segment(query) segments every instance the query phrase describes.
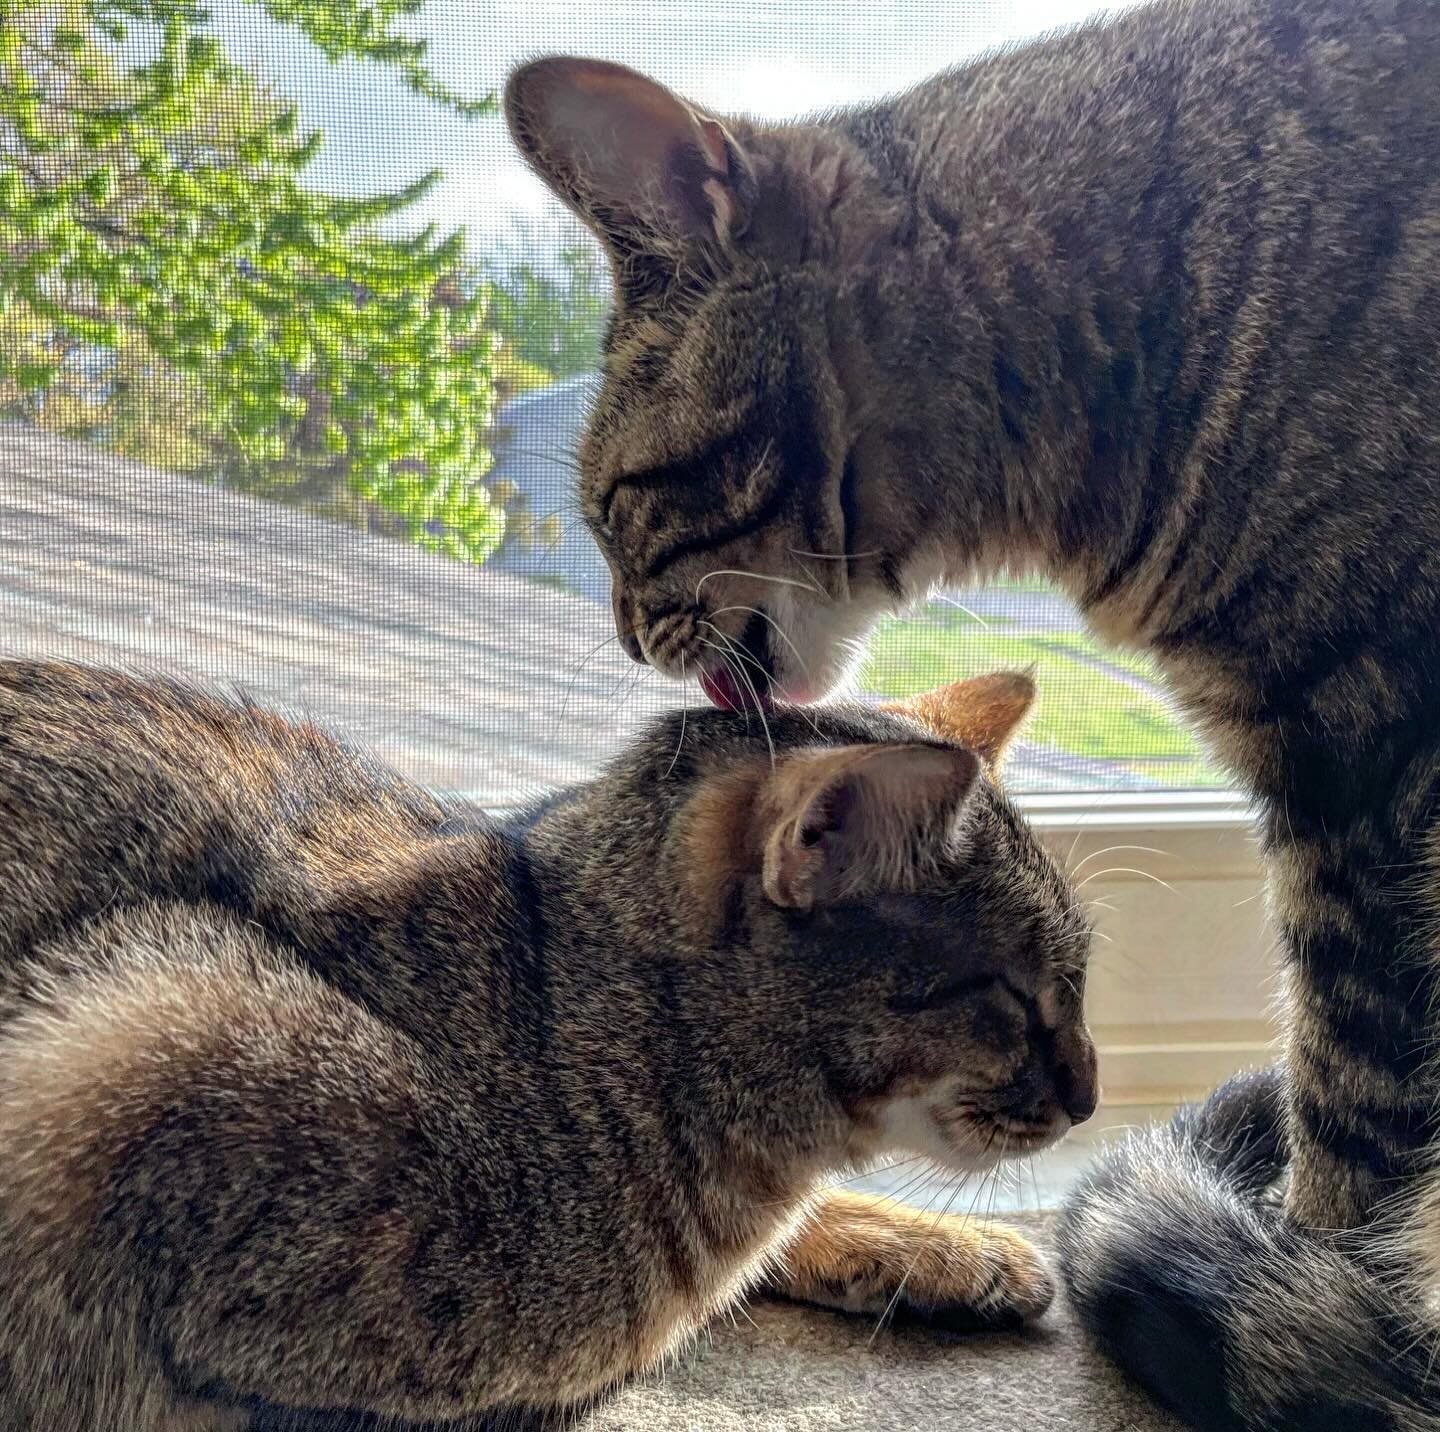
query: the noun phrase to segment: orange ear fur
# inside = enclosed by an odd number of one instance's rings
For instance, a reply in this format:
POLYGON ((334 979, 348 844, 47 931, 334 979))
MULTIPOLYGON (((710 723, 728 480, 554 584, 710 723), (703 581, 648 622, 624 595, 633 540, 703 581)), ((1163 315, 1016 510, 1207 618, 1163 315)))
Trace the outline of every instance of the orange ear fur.
POLYGON ((914 720, 940 738, 972 749, 995 771, 1002 766, 1006 750, 1034 705, 1036 689, 1031 675, 1021 672, 997 672, 953 683, 900 701, 885 704, 881 709, 914 720))

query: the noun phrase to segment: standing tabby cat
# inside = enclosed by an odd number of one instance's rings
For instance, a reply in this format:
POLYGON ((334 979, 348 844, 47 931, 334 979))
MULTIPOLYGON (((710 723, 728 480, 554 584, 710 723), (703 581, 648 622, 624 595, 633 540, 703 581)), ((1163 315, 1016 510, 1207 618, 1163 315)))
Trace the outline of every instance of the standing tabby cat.
POLYGON ((304 1408, 411 1421, 567 1405, 649 1366, 757 1279, 792 1297, 878 1314, 900 1290, 910 1316, 982 1324, 1038 1314, 1051 1290, 1033 1250, 1007 1230, 909 1217, 873 1199, 819 1191, 824 1172, 893 1149, 915 1150, 962 1170, 1043 1146, 1094 1107, 1094 1060, 1080 1010, 1088 934, 1073 893, 978 765, 995 759, 1032 698, 1023 677, 961 682, 909 710, 775 714, 768 743, 743 717, 718 713, 664 719, 600 776, 508 827, 440 803, 317 731, 180 686, 63 665, 0 662, 0 1425, 8 1432, 178 1432, 309 1423, 304 1408))
MULTIPOLYGON (((1261 800, 1273 902, 1286 947, 1289 1015, 1284 1121, 1292 1221, 1313 1231, 1366 1226, 1391 1196, 1407 1214, 1405 1267, 1440 1273, 1440 1188, 1431 1172, 1440 1102, 1435 938, 1440 798, 1440 3, 1432 0, 1168 0, 964 66, 886 102, 787 125, 716 119, 625 68, 553 58, 518 70, 506 93, 510 127, 531 163, 607 244, 618 286, 603 387, 582 454, 582 503, 614 572, 616 625, 631 654, 674 676, 699 673, 714 700, 734 706, 750 684, 805 701, 833 685, 856 638, 895 603, 1006 568, 1042 572, 1063 586, 1101 635, 1151 652, 1219 755, 1261 800)), ((1150 1382, 1210 1425, 1271 1427, 1287 1400, 1333 1396, 1332 1359, 1276 1379, 1277 1346, 1297 1363, 1348 1338, 1323 1297, 1296 1305, 1268 1234, 1226 1235, 1234 1209, 1217 1202, 1209 1247, 1233 1250, 1244 1279, 1191 1281, 1163 1197, 1154 1195, 1144 1246, 1112 1247, 1103 1216, 1087 1222, 1074 1284, 1097 1322, 1138 1258, 1188 1316, 1173 1368, 1148 1368, 1150 1382), (1219 1348, 1224 1376, 1192 1397, 1182 1374, 1219 1348)), ((1440 1380, 1410 1384, 1394 1370, 1401 1424, 1436 1426, 1440 1380)), ((1352 1275, 1314 1240, 1310 1267, 1352 1275)), ((1379 1333, 1349 1349, 1363 1360, 1392 1345, 1379 1333)), ((1188 1216, 1202 1220, 1208 1182, 1198 1177, 1188 1216)))

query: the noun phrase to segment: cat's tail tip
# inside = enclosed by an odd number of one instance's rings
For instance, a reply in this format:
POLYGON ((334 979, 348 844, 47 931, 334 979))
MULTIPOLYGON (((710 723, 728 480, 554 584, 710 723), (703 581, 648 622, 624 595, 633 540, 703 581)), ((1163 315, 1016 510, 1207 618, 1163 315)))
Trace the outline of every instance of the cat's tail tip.
POLYGON ((1286 1165, 1282 1072, 1273 1069, 1234 1078, 1202 1104, 1182 1110, 1169 1125, 1143 1130, 1104 1154, 1067 1202, 1057 1229, 1062 1277, 1080 1320, 1108 1355, 1187 1425, 1205 1432, 1440 1432, 1440 1374, 1428 1371, 1438 1333, 1409 1308, 1400 1288, 1286 1220, 1272 1192, 1286 1165))

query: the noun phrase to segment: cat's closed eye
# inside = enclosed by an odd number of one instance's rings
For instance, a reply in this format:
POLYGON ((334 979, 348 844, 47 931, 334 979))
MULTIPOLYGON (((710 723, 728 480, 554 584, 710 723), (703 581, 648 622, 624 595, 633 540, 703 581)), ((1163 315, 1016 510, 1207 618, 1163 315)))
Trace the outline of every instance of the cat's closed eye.
POLYGON ((612 521, 613 489, 598 505, 596 514, 591 524, 594 535, 601 546, 607 548, 613 545, 615 537, 612 521))
POLYGON ((1000 975, 976 975, 956 978, 933 984, 918 992, 893 996, 889 1002, 890 1008, 897 1013, 914 1014, 941 1009, 974 999, 984 994, 1006 993, 1024 1009, 1029 1002, 1021 991, 1000 975))

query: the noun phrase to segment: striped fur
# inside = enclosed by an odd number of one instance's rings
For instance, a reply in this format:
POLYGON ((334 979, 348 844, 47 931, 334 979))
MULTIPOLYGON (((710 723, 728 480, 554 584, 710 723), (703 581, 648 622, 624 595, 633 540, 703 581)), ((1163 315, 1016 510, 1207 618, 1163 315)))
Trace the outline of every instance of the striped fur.
POLYGON ((1210 1432, 1435 1432, 1440 1426, 1431 1340, 1401 1215, 1385 1236, 1341 1243, 1301 1229, 1283 1215, 1276 1193, 1289 1171, 1280 1070, 1237 1077, 1199 1106, 1183 1110, 1168 1127, 1146 1129, 1108 1153, 1072 1194, 1059 1224, 1058 1239, 1066 1284, 1081 1318, 1113 1357, 1189 1425, 1210 1432))
MULTIPOLYGON (((1288 1213, 1310 1230, 1364 1228, 1389 1199, 1414 1210, 1428 1195, 1440 1086, 1434 859, 1440 791, 1440 11, 1434 0, 1166 0, 962 66, 890 101, 783 126, 708 116, 636 76, 575 61, 542 61, 517 73, 507 96, 512 128, 531 160, 611 248, 619 299, 602 392, 582 455, 581 498, 616 573, 616 623, 633 654, 674 676, 734 659, 785 696, 803 700, 833 685, 856 638, 898 602, 1005 568, 1043 572, 1068 590, 1097 633, 1155 655, 1183 708, 1264 810, 1263 842, 1287 966, 1288 1213), (641 106, 665 142, 625 157, 623 124, 577 147, 556 115, 609 117, 641 106)), ((1440 1244, 1414 1234, 1416 1268, 1440 1273, 1440 1244)))
MULTIPOLYGON (((956 1218, 936 1222, 823 1186, 825 1172, 909 1149, 965 1170, 1044 1144, 1094 1107, 1094 1058, 1080 1010, 1089 933, 1071 890, 971 754, 906 712, 775 713, 768 726, 715 712, 662 720, 591 784, 565 792, 510 826, 435 799, 308 725, 173 683, 60 664, 0 662, 0 1425, 8 1432, 230 1432, 234 1429, 526 1426, 655 1364, 750 1286, 873 1315, 898 1296, 905 1315, 948 1325, 1008 1323, 1042 1311, 1052 1287, 1038 1256, 1014 1233, 956 1218), (872 821, 895 846, 856 874, 843 850, 873 848, 872 821)), ((939 703, 995 710, 993 682, 947 687, 939 703)), ((1004 743, 1003 724, 969 721, 980 745, 1004 743)))

